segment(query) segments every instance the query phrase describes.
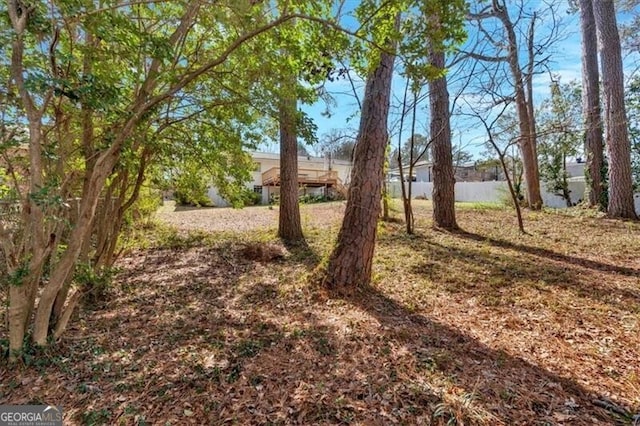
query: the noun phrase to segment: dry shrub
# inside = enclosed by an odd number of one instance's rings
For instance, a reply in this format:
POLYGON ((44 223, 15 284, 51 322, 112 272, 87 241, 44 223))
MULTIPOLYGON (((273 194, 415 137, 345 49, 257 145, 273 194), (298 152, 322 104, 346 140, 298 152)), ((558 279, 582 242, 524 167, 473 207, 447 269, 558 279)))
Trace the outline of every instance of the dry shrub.
POLYGON ((252 242, 244 245, 240 252, 241 257, 248 260, 262 262, 271 262, 277 260, 281 260, 287 258, 288 252, 286 248, 280 245, 274 243, 252 242))

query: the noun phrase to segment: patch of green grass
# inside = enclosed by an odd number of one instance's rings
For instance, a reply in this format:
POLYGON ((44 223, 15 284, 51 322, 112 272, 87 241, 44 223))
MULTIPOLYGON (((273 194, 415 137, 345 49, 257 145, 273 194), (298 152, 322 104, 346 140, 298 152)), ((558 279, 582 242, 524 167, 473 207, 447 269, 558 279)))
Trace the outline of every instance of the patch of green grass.
POLYGON ((229 371, 226 378, 227 383, 233 383, 237 381, 240 377, 240 374, 242 370, 242 366, 241 365, 236 363, 230 367, 229 371))
POLYGON ((108 425, 112 414, 108 409, 104 408, 99 410, 91 410, 84 412, 81 416, 82 424, 86 426, 93 426, 108 425))
POLYGON ((259 340, 255 340, 247 339, 239 342, 234 349, 234 353, 239 357, 244 358, 251 358, 256 356, 262 350, 263 346, 263 342, 259 340))
POLYGON ((321 355, 326 356, 334 355, 336 351, 335 347, 329 340, 326 336, 318 336, 313 340, 314 347, 321 355))
POLYGON ((505 210, 505 206, 499 202, 455 202, 455 208, 462 210, 485 211, 500 210, 505 210))

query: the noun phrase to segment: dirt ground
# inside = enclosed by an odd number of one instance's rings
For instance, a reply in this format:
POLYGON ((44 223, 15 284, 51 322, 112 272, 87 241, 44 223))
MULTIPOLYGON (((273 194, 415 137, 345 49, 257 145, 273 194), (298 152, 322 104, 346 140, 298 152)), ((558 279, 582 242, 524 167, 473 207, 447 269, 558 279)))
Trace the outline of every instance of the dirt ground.
MULTIPOLYGON (((158 211, 157 218, 164 222, 184 230, 198 230, 211 232, 226 231, 233 231, 242 232, 252 230, 261 230, 278 227, 278 206, 254 206, 241 209, 225 208, 193 208, 176 206, 173 201, 167 201, 158 211)), ((301 205, 301 219, 303 227, 332 227, 341 219, 346 202, 325 203, 305 205, 301 205)))

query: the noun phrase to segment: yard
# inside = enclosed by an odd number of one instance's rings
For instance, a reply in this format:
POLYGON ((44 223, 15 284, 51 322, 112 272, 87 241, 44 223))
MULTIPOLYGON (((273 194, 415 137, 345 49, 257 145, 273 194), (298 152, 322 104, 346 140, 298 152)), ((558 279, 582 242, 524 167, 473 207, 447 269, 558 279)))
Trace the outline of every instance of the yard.
POLYGON ((513 211, 490 205, 459 205, 458 220, 465 232, 447 233, 430 229, 430 202, 416 201, 418 235, 405 236, 401 222, 380 223, 372 287, 346 299, 331 297, 312 280, 314 270, 324 261, 337 232, 344 203, 302 205, 302 215, 309 246, 282 252, 274 249, 277 208, 175 210, 165 205, 157 218, 179 229, 157 228, 153 237, 118 261, 121 270, 108 294, 109 303, 83 306, 64 339, 46 354, 15 370, 0 369, 0 404, 38 402, 61 405, 69 424, 402 424, 555 425, 632 424, 640 409, 640 224, 593 217, 577 210, 524 213, 528 236, 518 234, 513 211))

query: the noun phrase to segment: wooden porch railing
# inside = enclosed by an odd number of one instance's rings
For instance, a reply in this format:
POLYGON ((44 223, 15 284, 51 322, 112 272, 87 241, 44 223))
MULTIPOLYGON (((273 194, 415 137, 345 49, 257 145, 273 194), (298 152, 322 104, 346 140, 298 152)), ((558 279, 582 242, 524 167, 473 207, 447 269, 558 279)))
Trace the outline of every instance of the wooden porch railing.
MULTIPOLYGON (((298 169, 298 185, 336 185, 339 179, 337 171, 333 170, 301 169, 298 169)), ((262 185, 267 186, 271 185, 275 186, 280 185, 280 167, 274 167, 269 169, 262 174, 262 185)))

